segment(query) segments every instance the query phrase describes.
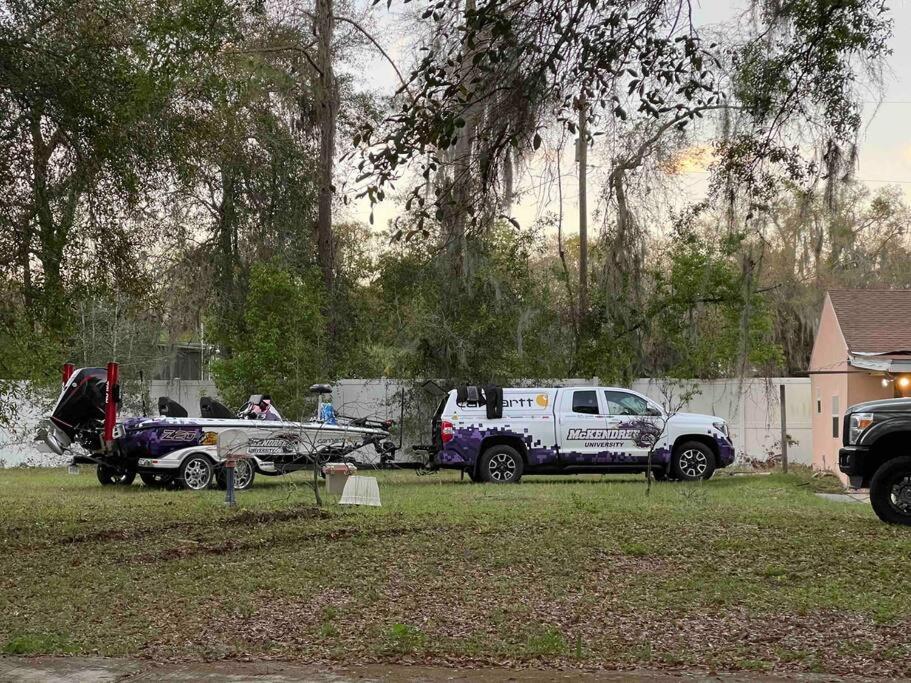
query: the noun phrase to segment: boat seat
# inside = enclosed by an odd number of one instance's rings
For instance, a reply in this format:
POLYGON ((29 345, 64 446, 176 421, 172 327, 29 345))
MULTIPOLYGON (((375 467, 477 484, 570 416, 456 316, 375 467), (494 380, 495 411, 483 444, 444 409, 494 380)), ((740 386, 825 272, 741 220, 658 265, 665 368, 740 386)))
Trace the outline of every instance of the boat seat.
POLYGON ((210 397, 204 396, 200 398, 200 415, 204 418, 230 419, 235 417, 232 411, 218 401, 210 397))
POLYGON ((159 415, 169 417, 176 417, 183 418, 188 417, 188 412, 185 408, 175 401, 166 396, 162 396, 158 398, 158 409, 159 415))

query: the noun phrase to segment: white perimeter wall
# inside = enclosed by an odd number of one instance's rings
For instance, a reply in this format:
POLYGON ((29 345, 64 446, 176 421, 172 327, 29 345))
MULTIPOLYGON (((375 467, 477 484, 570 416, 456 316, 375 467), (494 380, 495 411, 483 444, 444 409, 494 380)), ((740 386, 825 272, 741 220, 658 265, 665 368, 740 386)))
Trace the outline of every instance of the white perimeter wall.
POLYGON ((811 411, 812 405, 809 378, 754 378, 688 382, 682 387, 668 387, 665 381, 644 379, 636 380, 632 388, 667 406, 667 394, 671 394, 671 409, 679 406, 679 396, 693 388, 697 393, 679 407, 679 411, 715 415, 724 419, 728 424, 738 457, 765 460, 772 454, 780 454, 780 385, 785 385, 787 433, 791 442, 788 449, 789 462, 810 465, 813 461, 811 411))
MULTIPOLYGON (((728 422, 739 458, 762 460, 780 452, 779 385, 785 384, 786 394, 788 435, 797 443, 789 447, 790 462, 812 464, 810 379, 806 378, 760 378, 686 382, 681 385, 670 385, 662 380, 637 379, 632 388, 673 409, 716 415, 728 422), (688 401, 680 405, 680 395, 692 394, 688 401)), ((397 442, 402 438, 405 448, 398 460, 414 459, 409 446, 430 442, 430 418, 439 400, 432 386, 422 387, 420 382, 380 379, 368 380, 338 380, 334 386, 333 401, 337 412, 348 416, 400 420, 402 388, 405 398, 403 437, 398 426, 392 438, 397 442)), ((33 442, 39 419, 49 411, 48 400, 25 396, 22 402, 21 415, 12 429, 0 429, 0 463, 10 466, 21 464, 56 465, 62 463, 33 442)), ((150 412, 156 412, 158 396, 168 396, 185 407, 190 416, 199 416, 199 399, 203 396, 217 396, 215 385, 209 381, 173 380, 149 382, 150 412)), ((553 380, 546 385, 599 385, 598 378, 553 380)), ((377 459, 372 448, 357 454, 359 460, 370 462, 377 459)), ((132 400, 133 410, 124 410, 124 414, 140 414, 132 400)))

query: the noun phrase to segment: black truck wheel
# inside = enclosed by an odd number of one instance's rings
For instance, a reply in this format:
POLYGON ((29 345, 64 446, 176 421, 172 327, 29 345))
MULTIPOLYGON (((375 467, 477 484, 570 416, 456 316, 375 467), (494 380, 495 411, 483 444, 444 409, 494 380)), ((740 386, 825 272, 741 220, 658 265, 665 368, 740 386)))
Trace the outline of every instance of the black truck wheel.
POLYGON ((132 484, 136 475, 136 471, 119 470, 115 468, 102 465, 98 465, 96 469, 96 473, 98 480, 103 486, 116 485, 128 486, 132 484))
POLYGON ((522 457, 516 449, 507 445, 494 445, 483 452, 479 464, 479 474, 482 481, 490 483, 518 483, 522 476, 524 468, 522 457))
POLYGON ((876 471, 871 481, 870 490, 870 498, 873 509, 877 516, 886 523, 906 525, 911 525, 911 457, 899 457, 888 461, 876 471))
POLYGON ((672 461, 672 471, 675 478, 685 481, 693 481, 711 478, 716 468, 714 455, 709 447, 699 441, 690 441, 682 444, 675 450, 672 461))

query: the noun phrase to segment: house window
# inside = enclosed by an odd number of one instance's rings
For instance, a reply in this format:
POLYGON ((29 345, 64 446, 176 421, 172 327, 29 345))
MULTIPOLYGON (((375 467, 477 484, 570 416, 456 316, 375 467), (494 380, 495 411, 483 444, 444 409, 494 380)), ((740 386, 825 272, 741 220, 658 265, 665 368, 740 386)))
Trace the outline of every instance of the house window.
POLYGON ((839 396, 832 396, 832 434, 833 438, 839 438, 840 413, 840 403, 839 396))
POLYGON ((821 396, 819 391, 818 390, 816 396, 817 414, 821 414, 821 396))

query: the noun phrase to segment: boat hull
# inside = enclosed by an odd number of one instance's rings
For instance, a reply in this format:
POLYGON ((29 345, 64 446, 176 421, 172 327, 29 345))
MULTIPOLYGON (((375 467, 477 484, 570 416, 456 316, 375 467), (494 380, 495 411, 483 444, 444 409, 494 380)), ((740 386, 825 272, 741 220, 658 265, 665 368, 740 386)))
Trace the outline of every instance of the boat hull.
POLYGON ((317 422, 296 422, 229 419, 184 418, 157 417, 127 419, 114 432, 120 451, 127 456, 158 458, 172 452, 194 446, 217 447, 220 434, 240 430, 247 438, 246 454, 267 461, 292 459, 299 456, 330 450, 335 451, 350 450, 387 439, 389 435, 385 430, 344 424, 334 425, 317 422))

